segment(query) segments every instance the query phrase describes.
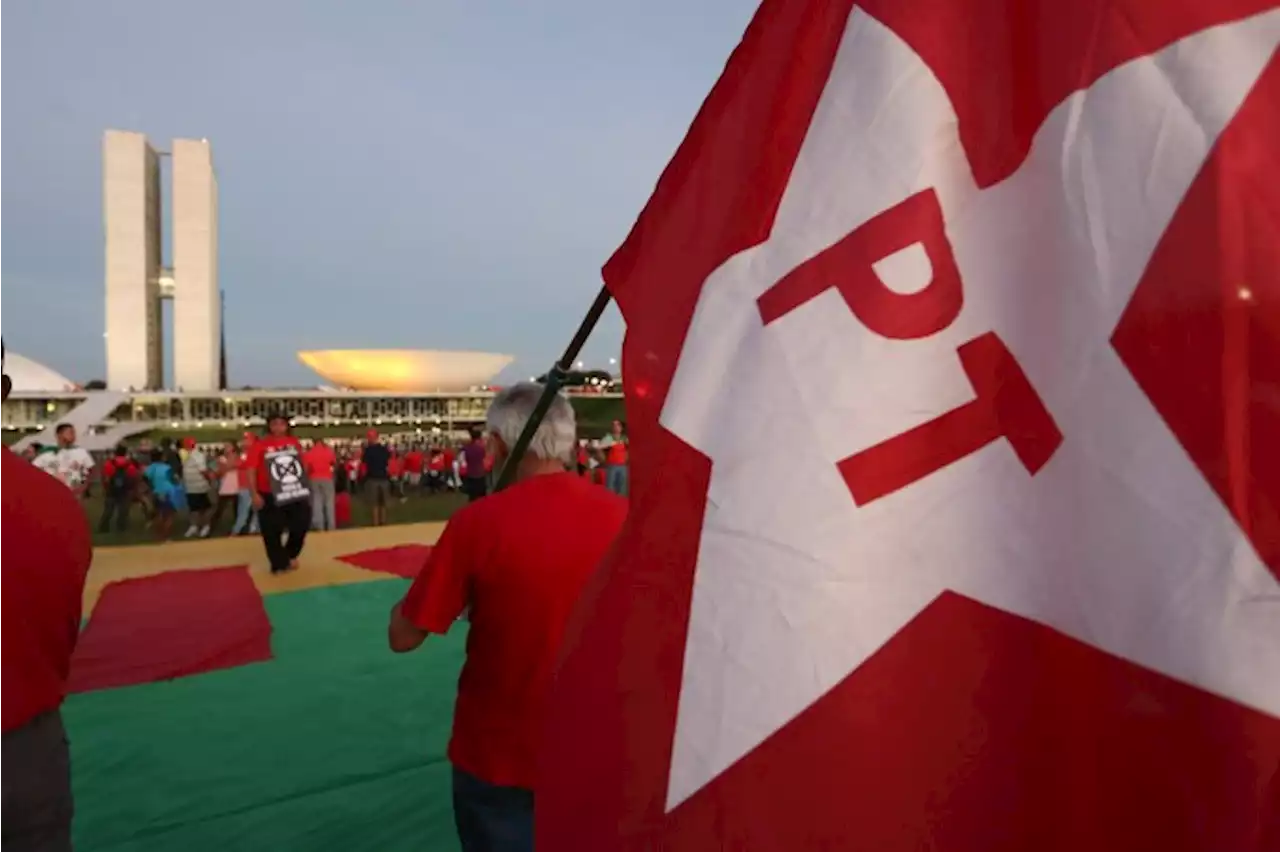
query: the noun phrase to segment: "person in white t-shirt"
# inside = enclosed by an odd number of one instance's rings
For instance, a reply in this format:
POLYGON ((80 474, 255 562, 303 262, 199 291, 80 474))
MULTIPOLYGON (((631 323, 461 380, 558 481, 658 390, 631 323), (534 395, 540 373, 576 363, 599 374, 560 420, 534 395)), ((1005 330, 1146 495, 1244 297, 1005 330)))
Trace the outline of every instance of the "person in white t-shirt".
POLYGON ((215 477, 207 455, 193 440, 188 438, 184 442, 185 456, 182 463, 182 478, 185 491, 189 516, 189 526, 185 534, 186 539, 198 535, 203 539, 211 534, 211 520, 213 505, 211 497, 212 481, 215 477))
POLYGON ((30 459, 32 465, 38 469, 56 478, 58 477, 57 462, 57 448, 53 446, 47 447, 35 441, 29 448, 31 452, 30 459))
POLYGON ((64 422, 56 427, 57 444, 55 476, 71 489, 78 498, 82 498, 88 486, 95 463, 88 451, 75 445, 77 435, 74 425, 64 422))

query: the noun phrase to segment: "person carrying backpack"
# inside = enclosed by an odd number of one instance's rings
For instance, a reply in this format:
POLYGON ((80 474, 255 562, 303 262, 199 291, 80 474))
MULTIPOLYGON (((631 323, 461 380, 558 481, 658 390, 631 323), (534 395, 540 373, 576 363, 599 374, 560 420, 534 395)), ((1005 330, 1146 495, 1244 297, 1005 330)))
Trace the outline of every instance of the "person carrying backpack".
POLYGON ((113 456, 103 465, 104 507, 98 527, 100 535, 109 531, 113 514, 115 518, 117 533, 127 530, 130 505, 133 500, 138 471, 125 445, 120 445, 115 448, 113 456))

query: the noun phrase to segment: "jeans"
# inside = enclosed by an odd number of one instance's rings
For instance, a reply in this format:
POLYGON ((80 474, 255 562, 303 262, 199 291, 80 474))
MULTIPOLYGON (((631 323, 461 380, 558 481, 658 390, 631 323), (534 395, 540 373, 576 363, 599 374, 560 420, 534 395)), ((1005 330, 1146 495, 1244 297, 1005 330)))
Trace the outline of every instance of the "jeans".
POLYGON ((337 530, 336 517, 336 493, 333 479, 314 479, 310 482, 312 493, 312 530, 337 530))
POLYGON ((621 496, 627 496, 629 488, 629 479, 627 466, 623 465, 606 465, 605 473, 606 475, 606 487, 612 492, 621 496))
POLYGON ((249 490, 241 490, 237 496, 237 512, 235 522, 230 535, 238 535, 247 529, 251 533, 258 533, 258 519, 257 514, 252 507, 252 496, 249 490))
POLYGON ((70 852, 73 806, 68 743, 59 710, 54 710, 36 716, 25 724, 3 734, 2 809, 0 816, 1 843, 5 852, 70 852))
POLYGON ((455 767, 453 771, 453 800, 455 823, 463 852, 532 852, 534 836, 534 793, 530 790, 492 785, 455 767))

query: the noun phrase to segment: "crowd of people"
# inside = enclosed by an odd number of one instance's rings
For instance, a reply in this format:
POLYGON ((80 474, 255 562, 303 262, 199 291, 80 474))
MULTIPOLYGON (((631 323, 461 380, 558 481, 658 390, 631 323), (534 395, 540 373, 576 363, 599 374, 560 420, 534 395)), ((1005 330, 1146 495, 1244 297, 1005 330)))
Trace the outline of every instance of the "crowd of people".
MULTIPOLYGON (((284 414, 269 417, 265 434, 211 451, 191 441, 131 451, 121 447, 103 464, 100 479, 111 500, 103 521, 126 519, 136 488, 144 487, 161 522, 170 524, 179 499, 185 503, 191 537, 208 535, 220 512, 235 508, 237 527, 250 530, 256 517, 273 574, 294 570, 315 515, 322 529, 335 525, 330 503, 357 483, 381 507, 415 489, 459 489, 472 498, 450 520, 409 590, 391 610, 386 637, 392 652, 407 653, 464 620, 471 622, 449 745, 455 824, 463 849, 527 852, 533 848, 533 816, 544 717, 564 627, 588 578, 608 552, 627 515, 626 490, 626 437, 620 422, 597 448, 598 464, 583 459, 571 405, 557 394, 514 471, 514 483, 496 494, 488 493, 487 474, 503 467, 538 404, 542 386, 522 383, 496 394, 484 427, 449 456, 443 448, 390 444, 371 431, 359 448, 298 440, 284 414), (597 467, 609 488, 594 482, 597 467)), ((3 695, 3 845, 6 850, 70 850, 73 803, 69 747, 60 711, 81 622, 83 592, 92 557, 89 525, 78 503, 93 480, 94 459, 76 447, 74 429, 58 428, 59 449, 26 462, 6 447, 3 451, 3 695)))
MULTIPOLYGON (((159 541, 171 538, 176 519, 185 518, 185 538, 207 538, 215 534, 258 535, 262 528, 253 496, 256 490, 246 472, 255 444, 264 437, 247 430, 240 440, 218 445, 165 438, 155 444, 145 439, 133 447, 119 445, 99 464, 91 454, 76 444, 76 429, 68 423, 56 427, 56 445, 32 444, 23 454, 32 465, 59 479, 81 500, 97 486, 102 490, 102 510, 96 526, 100 534, 128 531, 133 517, 140 517, 159 541)), ((350 525, 353 494, 369 499, 373 525, 385 524, 390 501, 406 502, 416 496, 461 492, 473 500, 489 492, 495 460, 477 429, 465 443, 426 443, 413 436, 392 436, 384 440, 372 429, 363 442, 353 438, 299 439, 299 455, 310 484, 310 530, 332 530, 350 525)), ((578 440, 572 463, 578 473, 625 497, 627 493, 627 446, 623 423, 614 420, 610 433, 598 441, 578 440)))

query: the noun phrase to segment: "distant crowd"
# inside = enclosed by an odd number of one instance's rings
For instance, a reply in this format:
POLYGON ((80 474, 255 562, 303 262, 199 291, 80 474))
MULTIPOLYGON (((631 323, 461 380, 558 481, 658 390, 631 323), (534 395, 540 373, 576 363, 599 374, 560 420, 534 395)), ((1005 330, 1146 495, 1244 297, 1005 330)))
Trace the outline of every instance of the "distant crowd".
MULTIPOLYGON (((186 538, 206 538, 216 534, 255 535, 260 533, 259 513, 252 500, 255 489, 246 472, 255 443, 263 436, 247 430, 239 440, 218 444, 200 443, 195 438, 142 440, 134 448, 122 444, 100 460, 77 444, 75 427, 61 423, 56 430, 56 446, 32 445, 23 454, 33 465, 63 482, 81 500, 101 488, 102 510, 97 526, 99 533, 128 531, 133 517, 140 517, 158 539, 167 541, 180 518, 186 522, 186 538)), ((492 456, 479 429, 466 442, 426 443, 411 435, 382 438, 372 429, 364 438, 299 439, 301 458, 311 490, 311 530, 329 530, 350 526, 352 495, 362 495, 370 501, 374 525, 385 523, 388 501, 408 502, 412 497, 460 492, 474 500, 488 492, 494 472, 492 456)), ((615 421, 609 434, 598 440, 579 439, 574 462, 578 473, 623 496, 629 492, 627 442, 622 422, 615 421)))

